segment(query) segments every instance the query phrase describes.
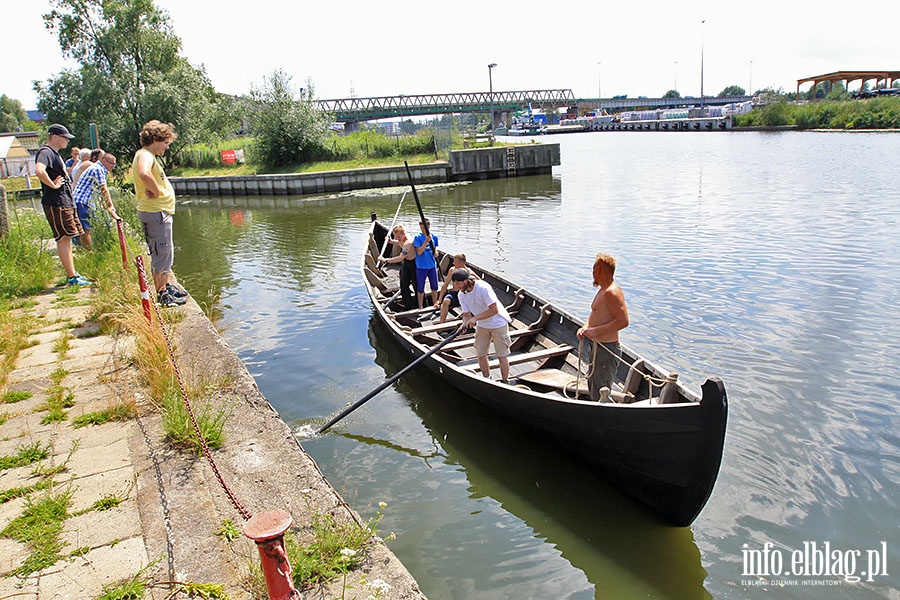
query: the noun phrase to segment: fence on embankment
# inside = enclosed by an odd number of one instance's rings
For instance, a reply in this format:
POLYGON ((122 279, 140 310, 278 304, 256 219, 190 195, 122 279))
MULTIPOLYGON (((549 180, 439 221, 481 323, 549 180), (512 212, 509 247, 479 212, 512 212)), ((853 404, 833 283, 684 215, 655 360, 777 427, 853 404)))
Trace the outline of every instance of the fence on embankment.
MULTIPOLYGON (((177 195, 221 196, 226 195, 295 195, 318 194, 407 185, 409 181, 404 165, 311 173, 239 176, 170 178, 177 195)), ((523 144, 456 151, 451 152, 449 161, 409 166, 416 184, 442 183, 511 177, 547 173, 560 164, 560 144, 523 144)))

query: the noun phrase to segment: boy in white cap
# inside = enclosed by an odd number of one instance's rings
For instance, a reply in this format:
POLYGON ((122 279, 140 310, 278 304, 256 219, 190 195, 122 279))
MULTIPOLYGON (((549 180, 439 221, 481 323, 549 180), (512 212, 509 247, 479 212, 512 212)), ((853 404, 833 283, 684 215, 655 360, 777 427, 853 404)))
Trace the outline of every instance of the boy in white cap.
POLYGON ((505 308, 498 300, 492 287, 482 280, 478 280, 466 269, 462 268, 454 271, 451 277, 454 289, 459 291, 460 308, 463 312, 463 321, 460 328, 465 329, 475 325, 475 338, 474 345, 480 369, 484 377, 490 378, 488 351, 492 341, 495 355, 498 359, 502 383, 508 382, 509 374, 509 358, 511 342, 508 329, 511 319, 505 308))

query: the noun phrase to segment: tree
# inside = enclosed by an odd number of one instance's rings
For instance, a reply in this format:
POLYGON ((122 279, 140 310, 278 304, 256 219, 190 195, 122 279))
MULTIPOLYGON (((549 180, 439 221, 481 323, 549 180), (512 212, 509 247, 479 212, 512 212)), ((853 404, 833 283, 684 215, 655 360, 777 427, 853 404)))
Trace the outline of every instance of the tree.
POLYGON ((291 83, 291 77, 277 69, 271 77, 264 79, 263 87, 252 91, 251 95, 257 106, 251 121, 251 129, 256 138, 256 152, 260 162, 269 167, 309 161, 322 149, 331 120, 329 115, 322 113, 314 103, 314 90, 310 82, 296 94, 291 83))
POLYGON ((30 122, 25 111, 22 106, 20 101, 10 98, 4 94, 0 98, 0 131, 5 132, 11 132, 20 131, 26 128, 26 124, 30 122))
POLYGON ((681 93, 674 89, 669 89, 663 96, 663 98, 670 98, 677 99, 681 98, 681 93))
POLYGON ((138 146, 137 135, 144 123, 152 119, 172 123, 179 134, 173 152, 188 143, 207 139, 211 134, 206 115, 215 115, 218 98, 203 69, 194 67, 180 53, 181 41, 173 32, 166 12, 156 7, 153 0, 50 0, 51 11, 44 15, 45 26, 56 34, 63 54, 82 64, 77 70, 66 70, 43 83, 34 83, 39 98, 38 107, 47 114, 48 120, 65 123, 83 144, 88 140, 89 123, 97 123, 103 147, 128 156, 138 146))
POLYGON ((743 96, 747 94, 744 88, 737 85, 730 85, 723 89, 718 95, 718 97, 737 96, 743 96))

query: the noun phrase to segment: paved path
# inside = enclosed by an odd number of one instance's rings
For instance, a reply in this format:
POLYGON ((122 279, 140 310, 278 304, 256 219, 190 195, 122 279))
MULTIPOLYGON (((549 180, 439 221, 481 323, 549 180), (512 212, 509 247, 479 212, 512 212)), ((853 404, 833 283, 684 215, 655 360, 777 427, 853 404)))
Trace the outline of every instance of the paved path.
MULTIPOLYGON (((230 542, 218 534, 225 519, 243 525, 204 458, 173 450, 165 441, 158 411, 153 410, 129 360, 131 338, 102 335, 87 319, 90 289, 80 289, 75 296, 58 293, 59 287, 36 297, 37 306, 21 309, 38 317, 42 327, 30 337, 36 344, 22 352, 9 379, 9 391, 31 391, 30 399, 0 405, 0 453, 0 457, 14 455, 26 446, 48 447, 49 456, 30 465, 0 470, 0 492, 52 482, 49 494, 71 493, 62 535, 61 561, 21 578, 13 574, 32 552, 26 544, 0 536, 0 599, 84 599, 100 597, 102 588, 141 572, 154 582, 185 581, 222 584, 231 599, 253 598, 246 584, 248 569, 259 560, 254 545, 243 537, 230 542), (124 421, 75 428, 73 418, 122 403, 136 403, 140 417, 124 421), (74 400, 65 420, 45 424, 47 396, 60 367, 67 372, 59 384, 74 400), (65 338, 69 347, 61 356, 60 347, 65 338)), ((228 379, 229 386, 215 398, 231 407, 225 446, 214 455, 226 481, 251 513, 280 507, 290 512, 300 533, 309 530, 313 514, 331 513, 339 519, 360 518, 340 498, 258 390, 251 376, 214 330, 193 301, 185 307, 186 319, 178 325, 179 361, 186 378, 228 379)), ((347 578, 383 579, 392 587, 382 598, 424 599, 415 581, 384 543, 370 545, 362 569, 347 578)), ((23 496, 0 503, 0 532, 24 512, 29 502, 23 496)), ((304 598, 341 598, 341 581, 303 593, 304 598)), ((162 599, 172 590, 160 586, 147 594, 162 599)), ((47 496, 47 490, 29 494, 34 501, 47 496)), ((353 597, 369 595, 357 583, 353 597)))

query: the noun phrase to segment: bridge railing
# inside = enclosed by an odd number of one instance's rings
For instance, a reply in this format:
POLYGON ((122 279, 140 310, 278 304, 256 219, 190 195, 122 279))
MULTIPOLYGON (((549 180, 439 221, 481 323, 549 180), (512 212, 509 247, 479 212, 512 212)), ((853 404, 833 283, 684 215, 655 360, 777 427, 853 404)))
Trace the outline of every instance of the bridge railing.
POLYGON ((534 90, 454 93, 446 94, 401 95, 391 96, 318 100, 319 107, 324 111, 334 114, 337 121, 355 121, 382 118, 461 112, 480 112, 509 110, 520 110, 529 106, 536 108, 556 108, 566 106, 574 106, 576 101, 571 89, 551 89, 547 90, 534 90))

